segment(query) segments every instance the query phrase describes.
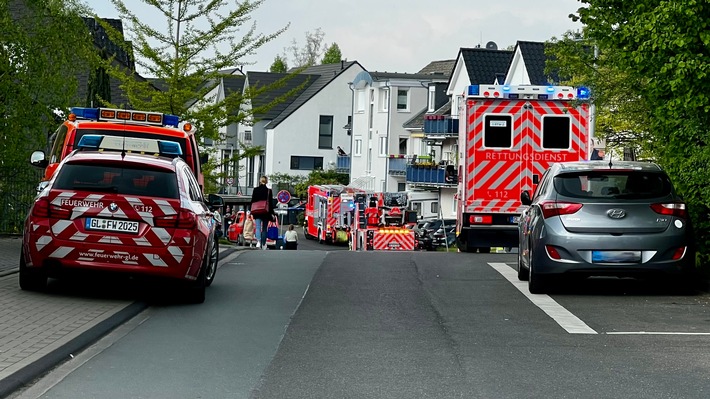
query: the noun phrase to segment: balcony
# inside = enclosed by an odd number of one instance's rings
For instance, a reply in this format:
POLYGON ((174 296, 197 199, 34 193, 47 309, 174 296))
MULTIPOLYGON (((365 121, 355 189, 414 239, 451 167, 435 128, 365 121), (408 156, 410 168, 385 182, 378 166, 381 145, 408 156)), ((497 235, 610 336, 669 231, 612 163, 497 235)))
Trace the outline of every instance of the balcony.
POLYGON ((459 120, 446 115, 426 115, 424 122, 424 133, 427 135, 431 134, 434 135, 457 136, 459 131, 459 120))
POLYGON ((439 165, 432 163, 424 162, 408 164, 406 168, 406 182, 412 184, 417 184, 425 186, 456 186, 458 182, 458 177, 455 165, 439 165))
POLYGON ((344 173, 349 174, 350 172, 351 161, 351 157, 348 155, 337 155, 335 171, 338 173, 344 173))
POLYGON ((407 168, 407 160, 404 155, 390 155, 388 161, 388 174, 392 176, 405 176, 407 168))

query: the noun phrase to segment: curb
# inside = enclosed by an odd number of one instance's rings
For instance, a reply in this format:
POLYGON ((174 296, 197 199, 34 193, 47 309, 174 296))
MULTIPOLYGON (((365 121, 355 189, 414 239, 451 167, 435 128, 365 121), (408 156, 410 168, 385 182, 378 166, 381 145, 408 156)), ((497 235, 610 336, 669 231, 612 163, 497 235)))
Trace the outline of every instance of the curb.
POLYGON ((134 302, 115 314, 102 321, 60 347, 2 380, 0 380, 0 398, 4 398, 13 393, 17 390, 30 383, 35 379, 53 368, 58 364, 69 359, 71 354, 81 351, 97 341, 117 327, 139 314, 149 306, 144 302, 134 302))
MULTIPOLYGON (((59 364, 69 359, 72 354, 82 351, 99 340, 118 327, 144 311, 149 307, 148 302, 136 301, 88 329, 75 338, 34 362, 26 366, 0 381, 0 398, 5 398, 31 383, 37 378, 48 372, 59 364)), ((233 254, 241 252, 238 247, 225 245, 224 249, 220 248, 220 263, 233 254)), ((16 273, 20 270, 16 268, 0 273, 0 277, 16 273)))

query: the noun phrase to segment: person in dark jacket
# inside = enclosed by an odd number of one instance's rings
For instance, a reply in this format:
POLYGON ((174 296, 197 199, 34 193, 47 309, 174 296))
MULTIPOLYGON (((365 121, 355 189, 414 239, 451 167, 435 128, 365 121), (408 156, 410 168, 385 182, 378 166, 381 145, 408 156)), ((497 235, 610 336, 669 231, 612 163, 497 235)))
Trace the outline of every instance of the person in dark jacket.
POLYGON ((266 250, 266 243, 268 224, 271 221, 275 220, 275 214, 272 202, 272 190, 266 186, 268 179, 265 175, 260 178, 260 185, 253 190, 250 205, 258 201, 267 200, 268 208, 268 212, 254 216, 255 219, 259 220, 260 227, 260 234, 258 238, 262 249, 266 250))

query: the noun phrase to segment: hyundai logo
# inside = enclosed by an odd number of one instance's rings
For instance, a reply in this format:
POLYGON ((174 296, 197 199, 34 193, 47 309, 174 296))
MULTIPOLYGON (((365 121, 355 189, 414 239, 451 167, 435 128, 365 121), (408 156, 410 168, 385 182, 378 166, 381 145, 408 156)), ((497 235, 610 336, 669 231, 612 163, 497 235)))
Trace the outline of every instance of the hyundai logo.
POLYGON ((117 204, 112 202, 109 206, 109 211, 112 212, 112 213, 117 211, 118 210, 118 206, 117 204))
POLYGON ((626 216, 626 212, 622 209, 611 209, 607 211, 607 216, 613 219, 620 219, 625 217, 626 216))

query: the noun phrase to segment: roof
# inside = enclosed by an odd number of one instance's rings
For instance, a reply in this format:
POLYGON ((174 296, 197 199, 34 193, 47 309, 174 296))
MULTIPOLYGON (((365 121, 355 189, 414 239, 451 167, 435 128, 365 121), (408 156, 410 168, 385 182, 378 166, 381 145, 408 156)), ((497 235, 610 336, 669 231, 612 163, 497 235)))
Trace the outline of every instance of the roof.
POLYGON ((597 170, 602 171, 635 169, 640 171, 657 172, 662 171, 661 167, 658 164, 650 162, 634 161, 624 161, 620 160, 616 161, 601 160, 599 161, 580 161, 560 163, 557 163, 560 173, 569 172, 580 171, 597 170))
POLYGON ((550 83, 559 81, 557 74, 545 75, 545 68, 548 57, 545 53, 545 43, 541 42, 518 41, 517 46, 522 55, 531 85, 547 85, 550 83))
POLYGON ((495 82, 498 73, 506 73, 514 51, 506 50, 494 50, 482 48, 461 48, 458 56, 463 58, 471 84, 490 84, 495 82))
POLYGON ((447 78, 451 76, 456 64, 456 59, 446 60, 433 61, 419 71, 418 74, 444 74, 447 78))
POLYGON ((227 96, 235 92, 242 93, 247 78, 243 75, 225 75, 222 79, 224 90, 225 91, 224 95, 227 96))
POLYGON ((281 115, 295 100, 300 95, 317 80, 319 76, 304 74, 297 74, 261 72, 247 72, 247 78, 249 82, 249 86, 255 88, 262 88, 266 86, 272 86, 274 87, 261 93, 251 100, 253 108, 257 108, 265 106, 274 102, 280 101, 268 109, 262 112, 257 111, 253 117, 258 120, 268 120, 272 121, 281 115), (293 97, 283 98, 288 92, 305 84, 305 86, 297 93, 293 97))
POLYGON ((310 83, 300 94, 296 99, 286 105, 285 109, 269 122, 267 128, 270 129, 277 127, 283 121, 318 93, 331 82, 352 66, 360 64, 355 61, 348 62, 344 61, 340 63, 317 65, 306 68, 303 73, 307 76, 312 78, 310 83))

